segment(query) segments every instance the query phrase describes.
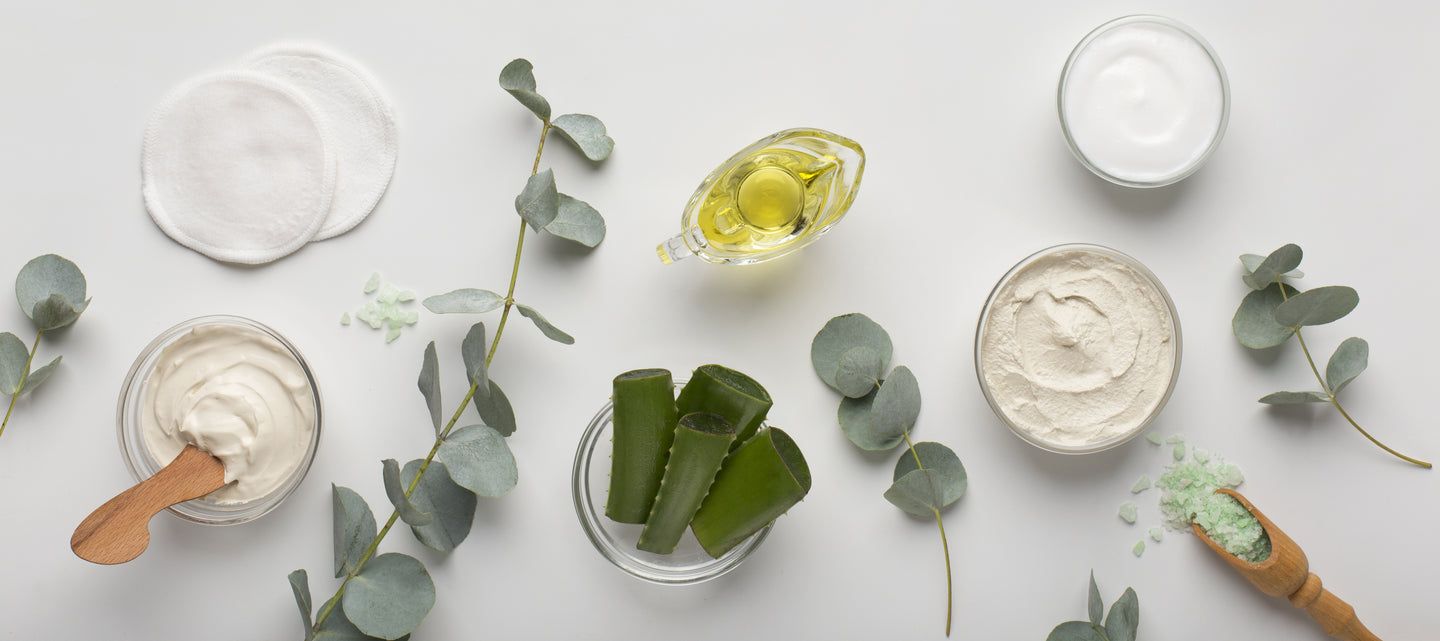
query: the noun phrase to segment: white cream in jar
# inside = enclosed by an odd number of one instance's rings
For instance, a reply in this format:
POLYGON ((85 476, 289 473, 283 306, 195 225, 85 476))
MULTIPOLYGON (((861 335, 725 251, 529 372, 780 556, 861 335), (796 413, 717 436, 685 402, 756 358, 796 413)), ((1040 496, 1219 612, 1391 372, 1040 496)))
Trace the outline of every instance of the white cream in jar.
POLYGON ((316 424, 317 403, 307 372, 291 351, 274 338, 258 330, 234 324, 198 325, 164 347, 145 383, 141 412, 141 431, 146 448, 158 463, 166 466, 188 444, 194 444, 223 461, 227 485, 205 498, 221 505, 240 505, 269 495, 284 486, 307 461, 316 424))
POLYGON ((1168 398, 1178 363, 1179 335, 1171 304, 1156 282, 1127 256, 1100 247, 1071 245, 1048 250, 1024 261, 999 283, 984 311, 977 341, 977 365, 985 392, 993 408, 1019 435, 1050 449, 1079 452, 1122 441, 1145 427, 1168 398))
POLYGON ((1228 118, 1228 83, 1217 55, 1201 37, 1183 24, 1159 16, 1131 16, 1108 22, 1087 35, 1074 49, 1063 71, 1058 93, 1060 120, 1073 153, 1096 174, 1124 186, 1151 187, 1171 184, 1193 173, 1219 144, 1228 118))

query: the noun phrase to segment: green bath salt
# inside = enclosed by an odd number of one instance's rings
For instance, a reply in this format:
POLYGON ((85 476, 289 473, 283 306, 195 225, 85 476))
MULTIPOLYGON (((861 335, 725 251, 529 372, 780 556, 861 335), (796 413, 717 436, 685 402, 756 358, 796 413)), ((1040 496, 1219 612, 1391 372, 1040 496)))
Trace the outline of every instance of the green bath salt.
POLYGON ((1225 550, 1239 558, 1255 564, 1269 558, 1271 548, 1268 536, 1255 517, 1236 500, 1228 495, 1214 493, 1217 488, 1238 486, 1245 478, 1238 467, 1212 453, 1203 461, 1192 459, 1171 464, 1155 483, 1161 490, 1160 506, 1164 524, 1171 529, 1188 530, 1192 522, 1198 525, 1225 550))

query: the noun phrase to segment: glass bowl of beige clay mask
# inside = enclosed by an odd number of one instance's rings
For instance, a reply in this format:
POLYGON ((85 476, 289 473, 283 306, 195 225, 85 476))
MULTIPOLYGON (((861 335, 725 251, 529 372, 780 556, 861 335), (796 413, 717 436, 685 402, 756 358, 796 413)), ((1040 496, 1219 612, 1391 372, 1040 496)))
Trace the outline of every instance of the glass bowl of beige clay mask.
MULTIPOLYGON (((572 494, 577 515, 586 535, 599 553, 608 561, 626 573, 648 582, 667 585, 683 585, 701 583, 730 572, 751 556, 769 534, 772 523, 716 558, 711 557, 687 529, 673 553, 659 554, 637 549, 637 543, 644 527, 643 523, 620 523, 605 514, 611 467, 611 449, 614 406, 607 400, 588 425, 577 448, 572 474, 572 494)), ((685 381, 679 380, 674 383, 678 389, 685 381)))
POLYGON ((1043 249, 1019 262, 999 280, 981 312, 975 338, 975 364, 982 392, 997 416, 1020 438, 1042 449, 1065 454, 1083 454, 1110 449, 1140 434, 1160 413, 1172 393, 1178 376, 1181 354, 1181 336, 1177 312, 1166 290, 1150 270, 1130 256, 1100 245, 1070 244, 1043 249))
POLYGON ((216 315, 190 319, 163 332, 143 349, 126 376, 120 395, 117 419, 121 452, 132 477, 138 482, 156 474, 190 442, 220 459, 224 465, 227 485, 207 496, 173 505, 168 510, 184 519, 210 525, 230 525, 255 519, 275 508, 303 481, 317 451, 321 422, 321 402, 314 376, 300 352, 280 334, 260 323, 240 316, 216 315))

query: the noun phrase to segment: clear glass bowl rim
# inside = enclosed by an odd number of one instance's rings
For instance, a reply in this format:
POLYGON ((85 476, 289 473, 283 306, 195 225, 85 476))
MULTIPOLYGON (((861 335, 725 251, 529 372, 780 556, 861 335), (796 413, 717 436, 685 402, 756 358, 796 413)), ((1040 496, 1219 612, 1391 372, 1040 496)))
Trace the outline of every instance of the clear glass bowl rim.
POLYGON ((315 405, 315 423, 308 449, 300 466, 287 482, 268 495, 237 505, 216 505, 199 499, 183 502, 167 508, 171 513, 186 520, 207 525, 232 525, 256 519, 277 507, 295 490, 307 475, 316 455, 323 423, 320 392, 312 370, 300 351, 277 331, 257 321, 237 315, 218 314, 196 317, 179 323, 162 332, 141 350, 124 379, 117 404, 117 435, 122 458, 132 478, 138 483, 157 473, 162 466, 151 457, 140 430, 138 416, 146 382, 156 359, 164 348, 193 328, 216 324, 242 327, 258 331, 276 340, 297 360, 311 388, 315 405))
MULTIPOLYGON (((773 528, 773 522, 717 559, 694 567, 674 569, 660 567, 642 560, 629 550, 617 544, 608 536, 601 520, 606 517, 597 511, 590 497, 590 465, 596 450, 602 441, 613 413, 613 400, 607 400, 587 426, 578 444, 572 468, 572 497, 577 517, 585 534, 597 551, 608 561, 629 575, 648 582, 664 585, 693 585, 717 578, 735 569, 757 549, 773 528)), ((685 380, 674 379, 676 390, 684 384, 685 380)))
POLYGON ((1063 454, 1089 454, 1114 448, 1142 434, 1166 406, 1176 386, 1181 368, 1182 346, 1182 335, 1179 315, 1170 296, 1158 277, 1141 262, 1129 255, 1106 246, 1088 243, 1067 243, 1047 247, 1025 257, 1003 275, 991 291, 979 315, 974 340, 974 367, 983 396, 992 410, 1016 437, 1043 450, 1063 454), (1075 250, 1094 252, 1119 261, 1134 269, 1154 287, 1164 301, 1171 320, 1173 365, 1166 389, 1153 411, 1132 430, 1103 442, 1086 446, 1064 446, 1039 439, 1018 427, 1002 409, 994 398, 985 377, 981 354, 983 337, 992 305, 997 295, 1016 274, 1037 260, 1050 254, 1075 250))
POLYGON ((1177 183, 1198 171, 1219 146, 1227 130, 1231 99, 1227 73, 1216 51, 1197 31, 1185 24, 1167 17, 1150 14, 1133 14, 1114 19, 1102 24, 1091 31, 1073 48, 1062 69, 1057 90, 1057 110, 1062 131, 1068 147, 1080 163, 1097 176, 1118 185, 1136 188, 1157 188, 1177 183), (1213 138, 1205 151, 1183 170, 1155 181, 1135 181, 1110 174, 1093 164, 1081 150, 1072 136, 1064 107, 1064 97, 1071 68, 1078 55, 1098 36, 1114 28, 1135 23, 1152 23, 1174 28, 1194 40, 1203 49, 1214 66, 1220 80, 1222 104, 1220 119, 1213 138))

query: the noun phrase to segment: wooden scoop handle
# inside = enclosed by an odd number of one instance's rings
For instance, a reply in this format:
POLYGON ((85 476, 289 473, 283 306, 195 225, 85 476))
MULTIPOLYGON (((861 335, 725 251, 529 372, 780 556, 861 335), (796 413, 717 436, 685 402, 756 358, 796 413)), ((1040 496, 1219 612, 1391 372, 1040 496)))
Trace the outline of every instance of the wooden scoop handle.
POLYGON ((1380 641, 1379 637, 1370 632, 1356 617, 1353 607, 1323 587, 1320 578, 1313 573, 1309 573, 1303 585, 1287 598, 1295 607, 1302 608, 1316 620, 1328 635, 1343 641, 1380 641))
POLYGON ((126 490, 92 512, 76 529, 71 540, 72 549, 80 558, 99 564, 115 564, 127 562, 137 557, 149 546, 148 522, 159 511, 180 502, 205 496, 225 485, 223 464, 218 459, 193 445, 188 445, 171 463, 148 479, 126 490))

